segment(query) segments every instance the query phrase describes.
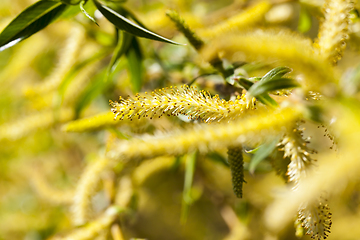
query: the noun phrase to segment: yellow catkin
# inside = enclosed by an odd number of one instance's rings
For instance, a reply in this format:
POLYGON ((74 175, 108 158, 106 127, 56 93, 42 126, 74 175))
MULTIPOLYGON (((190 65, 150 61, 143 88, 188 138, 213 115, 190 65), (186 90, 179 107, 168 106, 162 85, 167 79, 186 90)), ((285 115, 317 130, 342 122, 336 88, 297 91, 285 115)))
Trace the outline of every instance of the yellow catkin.
POLYGON ((353 4, 351 0, 326 0, 324 11, 324 19, 321 25, 320 30, 318 35, 318 39, 315 45, 319 48, 319 55, 323 57, 335 65, 339 59, 340 60, 343 52, 346 46, 346 41, 348 38, 348 29, 350 12, 353 8, 353 4))
POLYGON ((67 73, 71 68, 74 64, 77 58, 78 53, 82 45, 83 40, 85 35, 83 27, 79 25, 74 24, 69 34, 66 44, 65 48, 60 52, 59 62, 56 67, 50 75, 40 84, 29 89, 25 90, 25 94, 32 96, 33 95, 40 95, 47 92, 51 91, 57 88, 67 73))
POLYGON ((74 230, 70 233, 67 235, 62 237, 56 236, 50 239, 55 240, 89 240, 93 239, 103 232, 105 230, 109 229, 112 223, 116 220, 119 215, 120 212, 121 214, 122 209, 115 206, 111 206, 100 216, 85 226, 74 230))
POLYGON ((267 1, 263 1, 253 6, 238 14, 230 18, 226 21, 220 23, 208 29, 205 29, 199 32, 199 36, 206 38, 212 38, 220 36, 227 33, 232 32, 236 30, 243 30, 248 29, 259 23, 263 19, 266 12, 271 8, 271 4, 267 1))
POLYGON ((152 159, 144 162, 138 166, 135 170, 133 174, 133 179, 135 184, 138 185, 142 185, 148 177, 164 169, 169 169, 174 163, 174 157, 157 157, 159 158, 152 159))
POLYGON ((112 126, 118 124, 118 122, 114 120, 114 115, 113 113, 109 111, 110 112, 106 112, 98 114, 94 116, 73 121, 70 122, 62 126, 62 130, 66 132, 78 132, 91 131, 106 126, 112 126))
POLYGON ((185 85, 179 88, 173 87, 156 90, 151 93, 141 93, 127 99, 120 98, 119 102, 111 102, 112 108, 112 112, 115 113, 115 118, 121 120, 125 118, 131 119, 136 118, 148 117, 151 119, 154 117, 161 117, 163 114, 177 116, 180 114, 184 114, 190 119, 199 119, 205 122, 209 122, 225 120, 232 120, 242 115, 248 109, 255 109, 254 101, 247 101, 245 95, 239 96, 235 101, 226 101, 221 99, 217 96, 212 97, 207 91, 198 91, 196 88, 185 85))
POLYGON ((257 142, 273 134, 278 134, 283 131, 286 125, 290 124, 302 115, 302 110, 294 106, 290 108, 279 109, 273 112, 259 112, 255 115, 242 120, 228 123, 221 123, 213 125, 199 126, 197 128, 183 131, 167 135, 150 137, 142 140, 136 139, 122 143, 113 150, 108 152, 108 157, 112 159, 120 159, 127 160, 139 158, 144 159, 152 158, 163 155, 174 155, 188 153, 196 150, 203 152, 229 146, 233 146, 244 142, 250 139, 257 142))
POLYGON ((70 122, 62 126, 62 130, 66 132, 82 132, 91 131, 107 127, 124 124, 129 124, 133 126, 140 126, 145 124, 145 121, 143 120, 135 122, 131 122, 130 120, 126 118, 123 122, 115 121, 113 112, 105 112, 86 118, 80 119, 73 121, 70 122))
POLYGON ((86 168, 81 176, 79 181, 75 190, 75 194, 73 200, 72 210, 73 216, 72 220, 75 226, 79 226, 83 225, 89 221, 91 217, 92 213, 91 203, 91 199, 95 192, 98 185, 101 180, 101 174, 108 169, 109 165, 108 163, 109 161, 105 158, 102 158, 90 163, 86 168))
POLYGON ((301 83, 306 90, 311 90, 321 92, 328 94, 334 93, 328 89, 332 86, 327 83, 336 83, 337 79, 329 63, 313 52, 311 41, 288 31, 266 30, 259 30, 240 34, 232 34, 225 36, 221 36, 215 39, 204 47, 201 56, 208 62, 219 57, 226 58, 232 61, 266 61, 270 62, 279 61, 283 64, 303 73, 304 77, 301 83))
POLYGON ((14 122, 4 123, 0 128, 0 140, 6 140, 4 139, 12 140, 16 140, 25 136, 27 136, 33 132, 38 131, 36 130, 46 129, 52 126, 58 122, 64 122, 68 121, 72 118, 74 114, 72 109, 65 108, 60 110, 59 112, 49 110, 31 115, 23 118, 14 122))
POLYGON ((73 199, 74 193, 73 191, 63 191, 53 188, 55 187, 50 186, 48 182, 46 180, 41 172, 42 171, 40 171, 36 169, 31 170, 28 173, 30 182, 35 190, 41 198, 49 202, 56 204, 67 204, 65 205, 71 204, 73 199))

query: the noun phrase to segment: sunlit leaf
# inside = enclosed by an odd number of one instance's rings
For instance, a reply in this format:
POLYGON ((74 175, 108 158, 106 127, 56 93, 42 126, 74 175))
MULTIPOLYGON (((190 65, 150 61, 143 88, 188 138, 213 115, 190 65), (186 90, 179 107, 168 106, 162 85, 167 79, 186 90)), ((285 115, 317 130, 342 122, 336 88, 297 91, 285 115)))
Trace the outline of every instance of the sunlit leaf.
POLYGON ((61 13, 65 10, 67 5, 57 1, 39 1, 29 7, 22 12, 1 32, 0 37, 0 52, 12 46, 29 37, 35 33, 41 30, 47 26, 57 18, 59 17, 61 13))
POLYGON ((99 11, 103 14, 105 18, 106 18, 119 29, 127 32, 136 36, 150 39, 178 45, 182 45, 181 44, 168 39, 157 34, 131 21, 119 13, 95 0, 94 1, 94 2, 99 11))
POLYGON ((292 70, 290 68, 286 67, 277 67, 271 70, 266 74, 262 77, 260 81, 265 82, 270 81, 274 79, 283 77, 286 74, 291 72, 292 70))
POLYGON ((116 47, 112 57, 110 63, 108 67, 106 81, 108 80, 111 74, 115 69, 118 62, 121 56, 128 50, 133 37, 132 35, 127 33, 123 31, 119 31, 118 33, 119 37, 119 40, 116 47))
POLYGON ((269 156, 271 152, 275 149, 278 142, 279 142, 279 138, 277 138, 272 141, 271 142, 262 144, 259 148, 257 148, 251 160, 249 167, 249 172, 253 174, 255 170, 259 163, 269 156))
POLYGON ((249 90, 249 94, 252 96, 256 97, 265 93, 272 91, 283 89, 293 88, 298 87, 300 86, 298 82, 296 80, 288 78, 278 78, 280 79, 276 79, 269 81, 265 82, 261 82, 261 81, 256 84, 253 85, 249 90))
POLYGON ((91 16, 87 12, 84 7, 85 3, 88 1, 84 0, 82 1, 81 1, 79 6, 82 12, 93 22, 97 25, 99 26, 95 19, 91 16))

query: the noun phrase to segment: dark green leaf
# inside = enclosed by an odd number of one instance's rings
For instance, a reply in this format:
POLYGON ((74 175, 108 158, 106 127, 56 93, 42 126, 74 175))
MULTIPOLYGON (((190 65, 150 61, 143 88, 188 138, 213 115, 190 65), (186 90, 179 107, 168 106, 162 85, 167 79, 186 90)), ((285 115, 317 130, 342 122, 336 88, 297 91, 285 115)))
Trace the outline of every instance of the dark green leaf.
POLYGON ((114 70, 120 58, 123 54, 129 50, 130 43, 132 42, 133 36, 123 31, 119 31, 118 33, 119 37, 119 40, 114 52, 108 68, 107 73, 106 81, 109 79, 111 74, 114 70))
POLYGON ((270 81, 263 82, 261 81, 253 85, 249 90, 249 94, 252 96, 256 97, 265 93, 272 91, 283 89, 293 88, 298 87, 300 86, 298 82, 296 80, 288 78, 280 78, 278 79, 274 79, 270 81))
POLYGON ((179 45, 183 45, 181 44, 173 41, 159 35, 143 27, 142 27, 135 23, 131 21, 119 13, 95 0, 94 1, 94 2, 99 11, 113 24, 119 29, 127 32, 136 36, 150 39, 179 45))
POLYGON ((277 138, 272 141, 268 143, 263 144, 258 148, 257 149, 254 155, 251 160, 249 167, 249 172, 253 174, 255 170, 259 163, 269 156, 271 152, 275 149, 278 142, 279 142, 279 138, 277 138))
POLYGON ((241 78, 237 79, 239 83, 244 89, 249 90, 250 88, 254 83, 245 78, 241 78))
POLYGON ((143 71, 142 64, 142 56, 141 52, 140 47, 136 38, 133 37, 131 41, 131 46, 126 53, 126 55, 128 62, 128 68, 130 73, 131 79, 131 83, 133 87, 133 89, 135 93, 140 92, 142 85, 142 75, 143 71))
POLYGON ((57 1, 39 1, 32 5, 26 9, 21 13, 1 32, 0 37, 0 52, 12 46, 29 37, 35 33, 41 30, 47 26, 53 21, 60 16, 61 13, 65 10, 67 5, 57 1))
POLYGON ((87 12, 84 7, 84 6, 87 1, 85 0, 84 0, 80 2, 80 8, 83 13, 92 21, 97 25, 99 26, 95 19, 87 13, 87 12))
POLYGON ((287 67, 277 67, 271 70, 266 74, 262 77, 260 81, 265 82, 270 81, 274 79, 283 77, 286 74, 292 71, 293 70, 287 67))

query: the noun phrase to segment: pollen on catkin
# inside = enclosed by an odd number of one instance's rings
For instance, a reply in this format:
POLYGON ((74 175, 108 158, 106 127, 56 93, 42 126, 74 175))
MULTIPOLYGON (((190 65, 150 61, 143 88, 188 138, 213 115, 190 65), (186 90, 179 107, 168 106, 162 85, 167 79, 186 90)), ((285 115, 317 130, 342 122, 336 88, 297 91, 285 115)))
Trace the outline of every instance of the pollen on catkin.
POLYGON ((290 157, 290 162, 288 166, 287 174, 289 183, 294 184, 293 189, 296 190, 300 182, 306 175, 314 161, 311 157, 312 150, 307 147, 308 142, 302 138, 302 131, 296 128, 292 131, 287 132, 289 133, 282 139, 282 141, 277 145, 283 147, 278 150, 284 151, 284 157, 290 157))
POLYGON ((332 224, 331 217, 330 207, 326 204, 324 204, 325 200, 319 199, 317 203, 307 204, 303 204, 305 205, 299 209, 298 214, 298 218, 302 225, 306 230, 306 235, 311 235, 311 238, 318 240, 327 239, 332 224))
POLYGON ((242 156, 242 146, 239 146, 235 147, 229 147, 227 152, 228 156, 228 164, 229 162, 231 172, 233 189, 234 193, 238 198, 242 198, 242 193, 243 183, 245 182, 244 177, 243 154, 242 156))
POLYGON ((247 100, 245 95, 239 96, 233 101, 228 101, 220 99, 218 95, 211 96, 209 92, 198 90, 194 87, 184 85, 178 88, 176 87, 165 88, 153 91, 152 93, 141 93, 127 99, 120 98, 119 102, 110 102, 112 107, 111 111, 115 114, 115 119, 123 120, 125 116, 129 119, 147 117, 151 119, 155 117, 160 117, 165 114, 169 116, 177 116, 180 114, 184 114, 190 119, 201 120, 207 123, 216 121, 217 122, 224 120, 232 120, 242 115, 246 110, 255 108, 255 99, 247 100))

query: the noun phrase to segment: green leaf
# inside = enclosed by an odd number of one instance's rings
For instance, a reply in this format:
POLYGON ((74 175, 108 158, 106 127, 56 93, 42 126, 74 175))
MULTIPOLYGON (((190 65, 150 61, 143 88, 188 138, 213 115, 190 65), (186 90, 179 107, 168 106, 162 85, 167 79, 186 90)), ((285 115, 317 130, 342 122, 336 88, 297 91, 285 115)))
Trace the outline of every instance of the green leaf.
POLYGON ((247 90, 251 89, 250 88, 254 83, 249 80, 245 78, 241 78, 243 77, 237 79, 237 80, 242 87, 247 90))
POLYGON ((150 39, 164 42, 179 45, 184 45, 179 43, 178 43, 161 36, 131 21, 119 13, 112 9, 102 4, 95 0, 94 1, 94 2, 99 11, 113 24, 119 29, 127 32, 136 36, 150 39))
POLYGON ((252 175, 259 163, 269 156, 271 152, 275 149, 277 144, 279 141, 279 137, 268 143, 263 144, 259 147, 257 149, 254 155, 251 160, 249 167, 249 171, 252 175))
POLYGON ((181 213, 181 222, 185 224, 188 214, 189 210, 189 206, 193 203, 193 199, 191 195, 191 192, 192 188, 196 162, 197 157, 197 153, 195 152, 195 153, 191 154, 186 157, 185 174, 183 197, 181 213))
POLYGON ((87 0, 82 0, 84 1, 81 1, 79 6, 80 6, 81 11, 93 22, 98 26, 99 26, 95 19, 88 14, 84 7, 85 3, 86 5, 87 0))
POLYGON ((133 90, 135 93, 140 92, 142 85, 142 75, 143 71, 142 64, 142 55, 140 47, 137 39, 133 37, 131 41, 131 46, 126 53, 126 55, 128 62, 128 67, 131 79, 131 83, 133 87, 133 90))
POLYGON ((114 52, 107 70, 107 75, 105 79, 107 82, 110 77, 111 73, 115 70, 117 63, 118 63, 121 56, 128 51, 130 45, 132 41, 133 37, 132 35, 127 33, 123 31, 118 31, 119 39, 119 40, 116 47, 114 52))
POLYGON ((29 37, 35 33, 41 30, 47 26, 53 21, 60 16, 63 11, 65 10, 67 5, 57 1, 39 1, 29 7, 19 14, 0 34, 0 52, 12 46, 29 37))
POLYGON ((293 70, 287 67, 277 67, 271 70, 266 74, 262 77, 260 81, 265 82, 270 81, 274 79, 283 77, 286 74, 292 71, 293 70))
POLYGON ((263 94, 257 97, 258 100, 264 104, 272 107, 276 107, 278 106, 277 102, 266 93, 263 94))
POLYGON ((265 93, 272 91, 283 89, 299 87, 300 86, 298 82, 296 80, 288 78, 280 78, 278 79, 274 79, 270 81, 263 82, 261 81, 253 85, 248 91, 250 95, 256 97, 265 93))

